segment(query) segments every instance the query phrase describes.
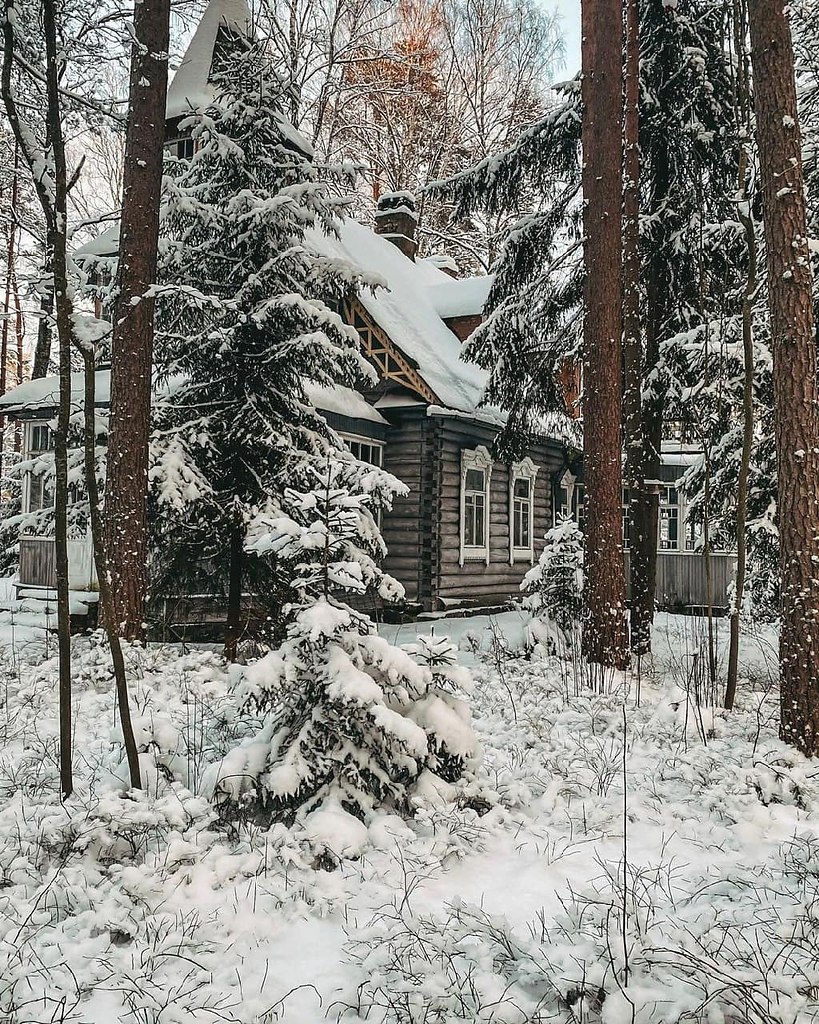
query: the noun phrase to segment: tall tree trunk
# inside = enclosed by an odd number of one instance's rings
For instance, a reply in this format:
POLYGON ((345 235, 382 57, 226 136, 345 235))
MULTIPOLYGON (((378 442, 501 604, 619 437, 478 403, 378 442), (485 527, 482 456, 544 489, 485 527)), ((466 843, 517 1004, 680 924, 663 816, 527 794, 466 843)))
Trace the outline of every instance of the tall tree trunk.
POLYGON ((738 218, 743 228, 748 254, 748 264, 742 309, 743 375, 743 433, 737 489, 736 536, 737 563, 734 594, 730 610, 728 663, 724 703, 727 710, 733 709, 737 687, 740 628, 740 617, 745 587, 747 552, 746 528, 750 465, 753 443, 754 415, 754 388, 753 302, 757 287, 757 256, 756 235, 751 206, 746 190, 747 162, 747 151, 743 137, 750 127, 750 88, 748 77, 746 38, 747 12, 745 0, 734 0, 732 15, 737 66, 737 94, 736 101, 741 139, 738 166, 738 218))
POLYGON ((650 651, 654 605, 650 578, 650 560, 644 538, 648 536, 656 545, 656 531, 652 533, 651 497, 646 488, 646 464, 642 417, 642 344, 640 324, 639 191, 640 167, 639 142, 639 33, 638 0, 626 0, 625 36, 623 256, 623 422, 626 480, 630 498, 628 510, 630 546, 629 556, 631 649, 638 657, 650 651))
POLYGON ((622 397, 622 251, 622 105, 623 83, 622 54, 622 8, 620 0, 582 0, 583 75, 582 94, 584 112, 582 133, 583 161, 585 283, 584 288, 584 470, 587 506, 586 513, 584 653, 592 665, 622 668, 628 663, 628 645, 622 527, 621 415, 622 397))
POLYGON ((56 322, 59 351, 59 393, 60 401, 55 438, 55 569, 57 589, 60 730, 60 762, 61 784, 64 797, 69 796, 73 790, 72 751, 72 707, 69 572, 67 543, 68 469, 68 434, 70 421, 72 312, 67 270, 67 179, 58 80, 57 33, 54 0, 43 0, 43 21, 46 44, 46 65, 48 100, 48 131, 51 142, 54 166, 54 204, 51 231, 51 254, 56 296, 56 322))
MULTIPOLYGON (((23 383, 24 377, 24 350, 25 324, 20 296, 19 285, 15 267, 12 282, 12 289, 14 301, 15 313, 16 357, 16 385, 23 383)), ((22 450, 22 423, 19 418, 15 421, 14 434, 14 449, 19 454, 22 450)))
POLYGON ((131 60, 130 98, 123 179, 123 196, 112 345, 111 386, 111 429, 108 448, 105 548, 108 552, 117 626, 126 639, 142 636, 147 582, 147 484, 151 394, 154 300, 146 295, 156 277, 169 37, 170 0, 140 0, 135 4, 134 37, 131 60))
MULTIPOLYGON (((9 359, 9 328, 12 312, 12 285, 14 277, 16 238, 16 221, 19 190, 19 147, 15 141, 10 206, 10 214, 7 232, 6 265, 6 278, 3 311, 2 336, 0 343, 0 395, 5 395, 7 388, 8 365, 9 359)), ((2 476, 4 449, 5 417, 0 416, 0 476, 2 476)))
POLYGON ((104 536, 96 471, 95 360, 93 350, 80 343, 79 347, 84 363, 84 464, 93 550, 99 588, 99 596, 103 621, 110 647, 114 672, 119 717, 128 766, 131 788, 141 788, 140 766, 130 710, 125 661, 122 646, 115 619, 115 610, 104 543, 104 536))
POLYGON ((817 357, 813 318, 811 265, 808 244, 800 130, 798 125, 792 38, 783 0, 754 0, 748 5, 756 117, 756 133, 760 158, 767 257, 768 290, 772 331, 775 433, 777 461, 781 591, 780 675, 781 685, 781 737, 809 756, 819 754, 819 588, 816 583, 819 554, 819 395, 817 387, 817 357))
POLYGON ((45 154, 38 150, 30 127, 22 118, 14 90, 12 73, 16 50, 15 27, 18 22, 15 0, 6 0, 3 22, 2 98, 16 142, 32 174, 32 180, 46 223, 46 239, 56 296, 56 322, 59 346, 59 407, 55 437, 55 572, 57 585, 59 692, 59 741, 61 790, 65 798, 73 791, 72 750, 71 653, 68 555, 67 550, 68 460, 68 432, 70 417, 71 377, 72 305, 67 272, 67 203, 69 186, 67 177, 60 96, 61 52, 58 47, 55 0, 43 0, 42 19, 45 44, 46 132, 48 147, 45 154))

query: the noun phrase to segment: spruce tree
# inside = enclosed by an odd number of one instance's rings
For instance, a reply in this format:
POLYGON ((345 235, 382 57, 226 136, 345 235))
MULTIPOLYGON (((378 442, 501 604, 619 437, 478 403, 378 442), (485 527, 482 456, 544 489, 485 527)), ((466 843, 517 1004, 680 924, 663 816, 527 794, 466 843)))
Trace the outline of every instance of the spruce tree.
POLYGON ((273 554, 291 575, 295 601, 286 607, 287 637, 281 646, 247 669, 239 691, 247 712, 264 715, 263 730, 211 769, 209 783, 220 798, 243 798, 271 817, 289 821, 321 809, 351 815, 360 820, 379 807, 409 813, 413 798, 459 780, 477 748, 466 705, 458 694, 469 688, 469 674, 457 665, 454 649, 445 638, 419 637, 417 643, 401 650, 379 636, 370 618, 346 602, 372 590, 387 602, 400 596, 403 588, 378 567, 384 548, 373 517, 375 474, 363 477, 353 458, 329 458, 322 469, 312 469, 310 489, 285 492, 282 509, 271 509, 252 522, 249 543, 253 550, 273 554))
POLYGON ((310 468, 341 444, 305 396, 305 384, 354 383, 369 373, 360 354, 357 336, 335 311, 359 283, 352 267, 317 255, 304 241, 307 229, 333 232, 341 200, 333 200, 312 164, 309 147, 281 114, 287 90, 261 53, 251 46, 227 58, 215 81, 216 101, 182 124, 192 135, 195 151, 190 160, 171 160, 167 173, 157 303, 157 346, 160 398, 156 403, 152 457, 155 545, 153 590, 157 593, 206 593, 228 602, 228 654, 233 657, 240 629, 241 594, 251 592, 273 609, 284 599, 287 584, 272 561, 244 550, 248 520, 282 494, 286 485, 304 483, 310 468))

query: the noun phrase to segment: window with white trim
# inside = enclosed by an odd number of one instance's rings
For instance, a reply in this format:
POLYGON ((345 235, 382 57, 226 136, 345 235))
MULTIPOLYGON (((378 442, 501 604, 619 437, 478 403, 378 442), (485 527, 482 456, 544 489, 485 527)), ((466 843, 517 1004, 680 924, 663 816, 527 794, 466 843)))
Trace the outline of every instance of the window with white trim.
POLYGON ((576 483, 573 490, 572 499, 572 515, 576 522, 581 533, 585 533, 585 488, 584 484, 576 483))
POLYGON ((346 447, 356 459, 379 468, 383 466, 383 442, 371 439, 366 439, 349 435, 342 435, 346 447))
POLYGON ((460 561, 461 566, 465 561, 482 560, 488 565, 490 560, 489 545, 489 500, 492 465, 492 456, 485 447, 481 446, 474 450, 461 450, 461 483, 460 538, 461 542, 460 561))
POLYGON ((510 519, 510 565, 517 561, 534 562, 534 494, 538 468, 529 457, 510 466, 510 493, 509 497, 510 519))
POLYGON ((53 449, 53 433, 50 427, 47 423, 31 423, 29 426, 28 449, 29 454, 36 454, 49 451, 53 449))
POLYGON ((181 136, 165 141, 164 150, 171 156, 181 160, 190 160, 194 154, 195 148, 194 140, 188 136, 181 136))
MULTIPOLYGON (((29 470, 26 475, 25 500, 25 511, 33 512, 52 507, 54 503, 54 482, 48 466, 41 464, 37 471, 29 470)), ((54 449, 54 436, 51 428, 47 422, 31 422, 27 425, 26 444, 26 457, 33 460, 54 449)))
POLYGON ((672 486, 665 486, 660 490, 659 509, 659 550, 679 550, 679 543, 680 503, 678 489, 672 486))

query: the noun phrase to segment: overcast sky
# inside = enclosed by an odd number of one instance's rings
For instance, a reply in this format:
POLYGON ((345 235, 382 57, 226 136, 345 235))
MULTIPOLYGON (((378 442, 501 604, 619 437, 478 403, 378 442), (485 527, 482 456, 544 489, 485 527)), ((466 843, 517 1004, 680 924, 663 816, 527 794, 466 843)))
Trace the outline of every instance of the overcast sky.
POLYGON ((558 75, 558 80, 569 78, 575 74, 580 68, 580 0, 546 0, 546 7, 555 7, 561 19, 561 25, 565 40, 566 48, 566 61, 564 71, 558 75))

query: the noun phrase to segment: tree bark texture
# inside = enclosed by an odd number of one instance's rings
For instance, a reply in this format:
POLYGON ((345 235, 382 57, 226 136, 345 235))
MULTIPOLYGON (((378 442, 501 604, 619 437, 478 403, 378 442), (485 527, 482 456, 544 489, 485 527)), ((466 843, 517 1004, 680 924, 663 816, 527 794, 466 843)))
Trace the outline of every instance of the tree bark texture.
MULTIPOLYGON (((11 317, 12 283, 15 277, 16 225, 16 215, 18 199, 19 157, 19 147, 15 142, 10 204, 10 215, 7 229, 6 278, 3 313, 2 336, 0 343, 0 395, 6 394, 9 354, 9 329, 11 317)), ((0 476, 2 476, 3 450, 3 435, 5 427, 5 417, 0 417, 0 476)))
POLYGON ((640 316, 639 194, 640 174, 639 131, 639 22, 638 0, 626 0, 625 11, 624 166, 623 215, 623 426, 625 450, 625 475, 630 497, 628 510, 630 545, 630 630, 632 651, 639 656, 650 652, 654 605, 650 575, 651 563, 644 537, 656 542, 656 531, 651 534, 652 514, 651 496, 646 489, 646 463, 642 416, 642 383, 643 367, 640 316))
POLYGON ((819 481, 819 395, 817 391, 817 361, 811 289, 812 284, 795 83, 792 39, 783 0, 750 0, 749 20, 756 115, 756 130, 761 172, 773 354, 774 413, 777 460, 781 591, 780 673, 782 738, 810 756, 819 754, 819 481))
POLYGON ((583 128, 584 258, 585 268, 583 341, 584 353, 584 469, 586 498, 584 654, 592 665, 621 668, 627 664, 628 646, 622 530, 621 410, 622 406, 622 124, 623 120, 622 7, 620 0, 582 0, 583 71, 583 128))
POLYGON ((123 178, 123 196, 112 344, 111 389, 111 422, 106 489, 105 547, 109 557, 112 588, 118 627, 123 638, 134 639, 142 636, 147 582, 147 484, 150 419, 154 300, 146 295, 156 276, 169 37, 170 0, 141 0, 135 4, 134 39, 131 62, 130 99, 123 178))

